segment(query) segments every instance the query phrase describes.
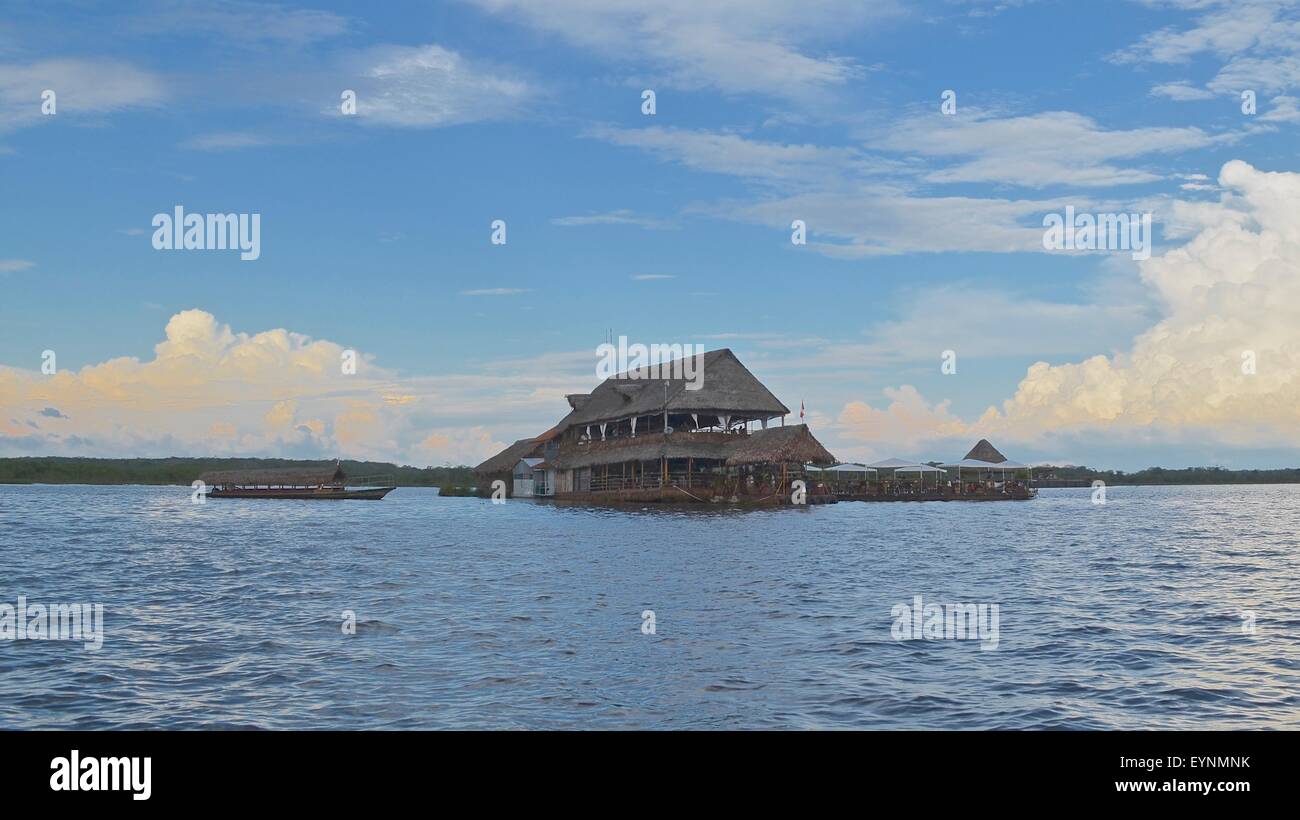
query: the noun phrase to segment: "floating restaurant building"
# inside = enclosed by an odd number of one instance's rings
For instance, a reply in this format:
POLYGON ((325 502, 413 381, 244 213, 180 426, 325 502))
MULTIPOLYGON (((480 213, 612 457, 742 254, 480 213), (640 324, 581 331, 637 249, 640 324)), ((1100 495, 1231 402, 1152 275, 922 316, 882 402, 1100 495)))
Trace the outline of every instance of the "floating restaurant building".
POLYGON ((484 482, 503 481, 513 496, 602 501, 735 501, 771 504, 790 503, 792 480, 801 477, 804 464, 830 465, 836 461, 803 424, 786 425, 789 410, 727 348, 703 353, 691 379, 680 377, 687 371, 668 363, 618 374, 605 380, 590 393, 567 395, 570 411, 554 427, 534 439, 522 439, 476 467, 475 472, 484 482))

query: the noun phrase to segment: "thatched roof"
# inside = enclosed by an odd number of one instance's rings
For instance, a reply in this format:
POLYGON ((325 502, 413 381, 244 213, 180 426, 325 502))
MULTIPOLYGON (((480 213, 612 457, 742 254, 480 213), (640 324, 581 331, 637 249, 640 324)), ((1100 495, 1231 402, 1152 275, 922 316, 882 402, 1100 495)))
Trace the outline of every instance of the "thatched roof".
POLYGON ((554 465, 562 470, 638 461, 658 461, 662 456, 672 459, 691 458, 725 460, 745 436, 703 433, 699 434, 680 432, 665 436, 659 433, 602 442, 598 441, 588 443, 562 454, 554 465))
POLYGON ((199 479, 209 486, 236 485, 252 486, 261 485, 299 486, 336 485, 345 483, 346 476, 340 465, 337 462, 318 466, 270 469, 210 471, 201 475, 199 479))
POLYGON ((963 459, 971 459, 991 463, 1001 463, 1007 460, 1005 456, 998 451, 987 439, 981 439, 966 455, 963 459))
POLYGON ((776 427, 756 432, 741 438, 740 442, 733 450, 726 463, 730 466, 764 463, 816 464, 821 465, 834 464, 836 460, 809 431, 806 425, 801 424, 784 427, 776 427))
MULTIPOLYGON (((674 413, 728 414, 755 417, 773 417, 791 412, 766 387, 753 376, 728 348, 704 353, 702 362, 695 364, 695 376, 701 388, 689 391, 687 379, 650 378, 646 369, 618 375, 605 380, 583 401, 578 402, 564 422, 565 426, 594 424, 622 419, 635 415, 652 415, 665 409, 665 383, 667 387, 667 409, 674 413)), ((663 363, 658 372, 672 374, 672 363, 663 363)))
POLYGON ((538 440, 534 438, 519 439, 499 453, 486 460, 473 469, 474 473, 481 476, 503 473, 509 473, 520 460, 533 454, 539 447, 538 440))

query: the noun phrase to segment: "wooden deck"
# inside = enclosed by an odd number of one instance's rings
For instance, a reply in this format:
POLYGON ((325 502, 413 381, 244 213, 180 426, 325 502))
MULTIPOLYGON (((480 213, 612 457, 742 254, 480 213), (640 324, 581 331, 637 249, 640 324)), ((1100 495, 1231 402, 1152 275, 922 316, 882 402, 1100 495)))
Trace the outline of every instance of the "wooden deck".
POLYGON ((1023 488, 1014 488, 1008 491, 988 491, 957 493, 948 488, 907 493, 840 494, 835 496, 842 501, 889 502, 950 501, 955 502, 1016 501, 1032 500, 1037 494, 1036 490, 1027 490, 1023 488))
MULTIPOLYGON (((734 495, 725 492, 716 492, 709 488, 670 485, 662 487, 648 487, 561 493, 546 497, 560 503, 598 504, 651 503, 722 504, 760 507, 791 506, 791 492, 745 493, 734 495)), ((835 503, 840 499, 833 495, 809 493, 806 497, 807 505, 835 503)))

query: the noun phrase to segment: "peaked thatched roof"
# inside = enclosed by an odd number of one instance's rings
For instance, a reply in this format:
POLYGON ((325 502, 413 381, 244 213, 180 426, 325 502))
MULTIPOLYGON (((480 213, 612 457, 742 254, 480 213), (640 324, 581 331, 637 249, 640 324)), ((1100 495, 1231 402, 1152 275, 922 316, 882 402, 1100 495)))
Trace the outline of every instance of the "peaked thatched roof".
MULTIPOLYGON (((652 415, 665 409, 665 385, 667 385, 667 409, 674 413, 736 414, 756 417, 785 415, 790 412, 727 348, 704 353, 702 362, 695 364, 695 376, 700 389, 690 390, 686 379, 650 378, 646 369, 619 374, 604 381, 565 419, 565 426, 594 424, 622 419, 635 415, 652 415)), ((660 371, 672 375, 672 363, 663 363, 660 371)))
POLYGON ((764 463, 814 464, 823 465, 833 464, 836 460, 809 431, 806 425, 801 424, 784 427, 775 427, 753 433, 740 439, 726 463, 730 466, 764 463))
POLYGON ((537 438, 527 438, 518 440, 499 453, 486 460, 474 468, 473 472, 481 476, 502 473, 509 473, 520 460, 531 455, 540 448, 537 438))
POLYGON ((1006 457, 1002 454, 986 439, 981 439, 966 455, 963 459, 972 459, 992 463, 1001 463, 1007 461, 1006 457))
POLYGON ((344 484, 346 476, 340 465, 336 463, 297 468, 276 468, 270 469, 210 471, 201 475, 199 479, 209 486, 236 485, 253 486, 257 485, 308 486, 344 484))

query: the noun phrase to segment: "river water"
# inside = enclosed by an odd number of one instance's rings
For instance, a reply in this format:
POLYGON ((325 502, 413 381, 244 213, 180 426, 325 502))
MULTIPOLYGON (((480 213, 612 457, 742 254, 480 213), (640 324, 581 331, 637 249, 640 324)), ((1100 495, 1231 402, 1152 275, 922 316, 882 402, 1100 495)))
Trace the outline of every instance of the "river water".
POLYGON ((181 487, 0 486, 0 605, 102 604, 104 635, 98 650, 77 641, 0 639, 0 728, 944 728, 949 729, 1300 728, 1300 486, 1110 488, 1104 505, 1093 504, 1091 490, 1047 489, 1034 501, 998 503, 854 503, 757 511, 681 507, 583 508, 520 500, 440 499, 433 490, 399 488, 382 502, 210 501, 200 505, 181 487), (896 639, 917 596, 926 604, 983 604, 987 628, 997 605, 996 640, 896 639))

